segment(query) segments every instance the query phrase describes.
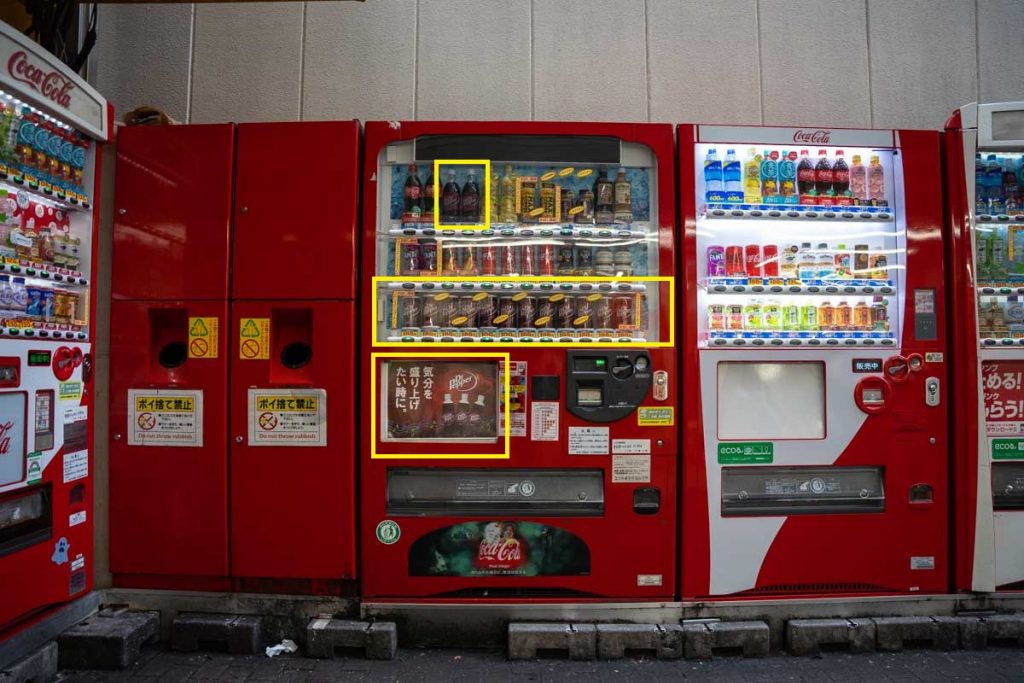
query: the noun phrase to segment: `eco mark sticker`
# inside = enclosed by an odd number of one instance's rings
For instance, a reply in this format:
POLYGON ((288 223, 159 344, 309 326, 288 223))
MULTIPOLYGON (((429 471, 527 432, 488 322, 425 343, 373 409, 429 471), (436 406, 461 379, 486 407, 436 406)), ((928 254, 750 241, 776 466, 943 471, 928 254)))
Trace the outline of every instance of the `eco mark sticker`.
POLYGON ((73 381, 69 382, 61 382, 58 386, 58 400, 79 400, 82 396, 82 383, 77 381, 73 381))
POLYGON ((773 442, 747 442, 745 443, 718 443, 718 464, 761 464, 773 462, 773 442))
POLYGON ((637 422, 638 426, 674 426, 674 407, 639 407, 637 413, 637 422))
POLYGON ((26 483, 29 485, 39 482, 42 477, 41 452, 34 452, 27 455, 27 479, 26 483))
POLYGON ((321 389, 298 389, 274 390, 253 388, 248 391, 248 445, 253 446, 327 446, 326 390, 321 389))
POLYGON ((991 451, 992 459, 997 460, 1009 460, 1024 459, 1024 439, 995 438, 991 440, 991 451))
POLYGON ((219 334, 219 319, 215 317, 189 317, 188 346, 188 359, 214 359, 218 358, 219 334))
POLYGON ((401 533, 399 525, 395 521, 389 520, 384 520, 379 523, 376 528, 376 537, 379 542, 386 545, 391 545, 395 543, 399 540, 401 533))
POLYGON ((128 389, 128 444, 138 446, 199 447, 203 445, 203 392, 198 390, 146 390, 128 389))
POLYGON ((270 318, 241 318, 239 330, 239 359, 244 360, 264 360, 269 359, 270 343, 270 318))

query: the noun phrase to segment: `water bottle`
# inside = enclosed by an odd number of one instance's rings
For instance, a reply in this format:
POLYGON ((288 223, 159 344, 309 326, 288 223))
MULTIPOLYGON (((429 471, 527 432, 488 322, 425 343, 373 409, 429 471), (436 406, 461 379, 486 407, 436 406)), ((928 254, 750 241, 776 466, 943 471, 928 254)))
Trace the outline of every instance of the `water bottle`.
POLYGON ((721 161, 718 158, 716 148, 709 149, 704 164, 704 172, 705 188, 706 192, 721 192, 723 189, 723 169, 721 161))
POLYGON ((726 192, 742 192, 742 171, 740 162, 736 154, 734 149, 728 149, 727 154, 725 158, 723 174, 724 180, 724 187, 726 192))

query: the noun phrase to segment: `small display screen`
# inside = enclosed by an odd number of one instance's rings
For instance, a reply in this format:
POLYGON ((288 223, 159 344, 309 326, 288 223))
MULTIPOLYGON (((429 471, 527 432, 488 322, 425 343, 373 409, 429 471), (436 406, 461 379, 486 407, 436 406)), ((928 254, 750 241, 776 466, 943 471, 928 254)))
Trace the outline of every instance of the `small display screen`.
POLYGON ((602 390, 600 386, 579 386, 577 393, 577 404, 583 406, 599 406, 603 405, 602 390))
POLYGON ((1024 139, 1024 111, 1018 110, 1011 110, 1007 111, 998 111, 992 112, 991 125, 991 130, 992 140, 998 141, 1009 140, 1019 140, 1024 139))
POLYGON ((574 358, 574 371, 581 372, 607 372, 607 357, 592 357, 586 356, 584 357, 578 357, 574 358))
POLYGON ((47 350, 32 350, 28 352, 28 366, 49 366, 51 362, 51 352, 47 350))

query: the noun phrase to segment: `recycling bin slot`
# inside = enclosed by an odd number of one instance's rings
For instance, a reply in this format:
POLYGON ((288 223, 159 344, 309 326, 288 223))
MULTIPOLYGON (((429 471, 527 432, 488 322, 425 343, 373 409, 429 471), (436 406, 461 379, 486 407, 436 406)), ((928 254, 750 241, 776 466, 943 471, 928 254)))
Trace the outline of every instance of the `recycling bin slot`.
POLYGON ((996 462, 992 467, 993 507, 997 510, 1024 510, 1024 462, 996 462))
POLYGON ((831 514, 883 512, 885 504, 884 467, 728 467, 722 469, 722 515, 726 517, 735 516, 773 516, 803 514, 831 514))
POLYGON ((52 522, 51 485, 47 484, 41 487, 27 490, 21 490, 12 495, 0 500, 0 557, 49 539, 52 534, 52 522))

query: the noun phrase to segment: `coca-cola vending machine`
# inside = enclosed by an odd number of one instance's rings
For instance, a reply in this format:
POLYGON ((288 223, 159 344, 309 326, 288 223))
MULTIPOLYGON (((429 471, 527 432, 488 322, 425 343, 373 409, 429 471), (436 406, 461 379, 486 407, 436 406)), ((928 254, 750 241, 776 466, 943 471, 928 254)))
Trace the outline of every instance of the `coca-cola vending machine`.
POLYGON ((91 206, 99 191, 98 148, 111 139, 112 108, 98 93, 59 60, 4 23, 0 26, 0 108, 0 586, 0 643, 54 613, 57 608, 85 595, 92 587, 94 567, 92 449, 94 396, 93 373, 94 274, 98 217, 91 206))
POLYGON ((949 218, 949 260, 951 271, 951 314, 959 323, 952 331, 954 380, 958 389, 953 396, 955 531, 953 538, 956 559, 953 576, 957 590, 971 591, 1018 590, 1024 587, 1024 552, 1019 541, 1024 533, 1024 298, 1024 213, 1021 190, 1024 180, 1024 102, 970 104, 955 111, 947 122, 945 140, 949 218))
POLYGON ((366 126, 363 209, 362 415, 360 480, 362 589, 367 601, 672 599, 675 593, 677 373, 673 329, 674 217, 673 130, 660 124, 370 122, 366 126))
POLYGON ((678 130, 684 232, 683 403, 685 408, 682 520, 682 594, 684 598, 940 592, 948 586, 948 531, 946 365, 940 142, 937 132, 913 131, 682 125, 678 130))

